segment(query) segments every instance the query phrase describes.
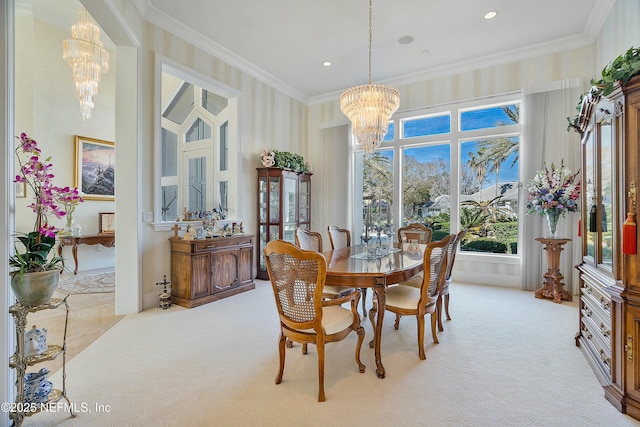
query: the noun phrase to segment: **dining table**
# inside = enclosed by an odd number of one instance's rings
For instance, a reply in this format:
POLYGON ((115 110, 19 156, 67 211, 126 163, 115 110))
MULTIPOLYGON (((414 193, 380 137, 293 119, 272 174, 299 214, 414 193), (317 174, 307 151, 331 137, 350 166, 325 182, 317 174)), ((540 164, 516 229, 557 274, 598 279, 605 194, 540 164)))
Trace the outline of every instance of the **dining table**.
POLYGON ((404 281, 420 273, 423 269, 423 256, 426 245, 413 243, 402 243, 397 247, 378 250, 371 250, 371 245, 354 245, 323 252, 327 262, 326 281, 327 285, 361 288, 371 288, 375 294, 376 302, 369 312, 369 317, 374 330, 374 336, 369 345, 375 351, 376 373, 379 378, 384 378, 386 373, 381 358, 382 330, 385 310, 386 288, 391 285, 404 281))

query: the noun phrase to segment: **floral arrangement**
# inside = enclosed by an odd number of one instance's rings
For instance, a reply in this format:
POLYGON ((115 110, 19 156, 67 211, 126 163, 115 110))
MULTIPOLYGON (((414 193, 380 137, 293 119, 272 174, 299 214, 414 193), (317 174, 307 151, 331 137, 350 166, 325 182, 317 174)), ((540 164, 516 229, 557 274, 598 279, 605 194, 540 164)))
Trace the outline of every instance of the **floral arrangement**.
POLYGON ((272 167, 286 169, 290 169, 297 173, 306 173, 311 171, 311 166, 309 162, 306 162, 302 156, 298 154, 284 151, 280 151, 272 149, 263 149, 260 153, 261 160, 263 167, 272 167))
POLYGON ((36 218, 33 231, 26 233, 18 233, 17 238, 25 248, 22 253, 16 248, 14 255, 9 258, 10 265, 13 269, 12 274, 19 273, 21 277, 24 273, 46 271, 59 269, 63 259, 55 256, 49 259, 49 255, 56 242, 56 234, 59 230, 48 221, 48 215, 52 215, 59 219, 71 214, 77 205, 83 201, 78 192, 77 188, 61 187, 54 186, 52 182, 54 176, 51 171, 53 165, 50 163, 51 157, 41 159, 41 152, 35 140, 22 133, 18 138, 18 143, 15 151, 19 169, 13 182, 26 183, 34 195, 34 201, 29 206, 36 214, 36 218))
POLYGON ((580 182, 576 179, 579 172, 573 173, 564 166, 564 160, 563 160, 558 168, 552 162, 550 170, 545 164, 544 169, 537 172, 533 179, 530 180, 527 185, 528 193, 528 202, 526 203, 527 213, 536 213, 541 215, 550 214, 564 215, 567 212, 575 212, 579 210, 579 206, 577 200, 580 195, 580 182))

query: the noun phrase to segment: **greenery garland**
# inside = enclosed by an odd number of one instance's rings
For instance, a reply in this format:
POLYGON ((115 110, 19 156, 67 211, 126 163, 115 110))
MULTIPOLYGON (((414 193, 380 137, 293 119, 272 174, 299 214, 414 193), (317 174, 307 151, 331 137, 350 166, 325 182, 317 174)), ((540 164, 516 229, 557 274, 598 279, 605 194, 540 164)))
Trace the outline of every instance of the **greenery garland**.
POLYGON ((584 98, 590 91, 595 99, 600 96, 606 96, 613 92, 616 82, 620 81, 623 84, 627 83, 630 79, 640 73, 640 48, 631 47, 624 54, 617 57, 613 61, 603 68, 600 80, 591 79, 592 88, 587 92, 581 95, 578 103, 576 109, 578 113, 573 118, 567 117, 568 124, 567 131, 573 129, 579 132, 579 118, 584 98))

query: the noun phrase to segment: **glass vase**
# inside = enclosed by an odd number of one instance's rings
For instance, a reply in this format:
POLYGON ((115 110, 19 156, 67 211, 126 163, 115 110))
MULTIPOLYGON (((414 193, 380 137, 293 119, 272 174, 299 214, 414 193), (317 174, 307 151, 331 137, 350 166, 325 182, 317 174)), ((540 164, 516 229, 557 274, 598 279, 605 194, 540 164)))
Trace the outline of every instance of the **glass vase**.
POLYGON ((557 229, 558 221, 561 215, 561 212, 557 210, 546 211, 546 215, 549 231, 549 238, 557 239, 558 237, 557 229))

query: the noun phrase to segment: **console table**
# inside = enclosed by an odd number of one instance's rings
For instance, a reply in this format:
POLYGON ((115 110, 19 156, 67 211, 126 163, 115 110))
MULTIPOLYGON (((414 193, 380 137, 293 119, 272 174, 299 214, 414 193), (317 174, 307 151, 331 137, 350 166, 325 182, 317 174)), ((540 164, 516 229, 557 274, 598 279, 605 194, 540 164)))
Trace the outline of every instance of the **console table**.
POLYGON ((548 269, 544 276, 543 287, 535 292, 535 298, 552 298, 554 302, 561 303, 561 300, 572 301, 570 293, 563 288, 564 284, 561 280, 565 277, 560 273, 559 267, 560 257, 564 245, 572 240, 570 239, 536 238, 535 240, 540 242, 545 245, 543 249, 547 252, 548 269))
POLYGON ((78 270, 78 262, 77 249, 79 244, 92 245, 100 244, 106 247, 115 247, 115 233, 100 233, 102 234, 77 236, 58 236, 57 239, 59 241, 58 252, 58 256, 62 256, 62 250, 63 246, 72 246, 72 253, 75 264, 74 275, 76 275, 78 270))

